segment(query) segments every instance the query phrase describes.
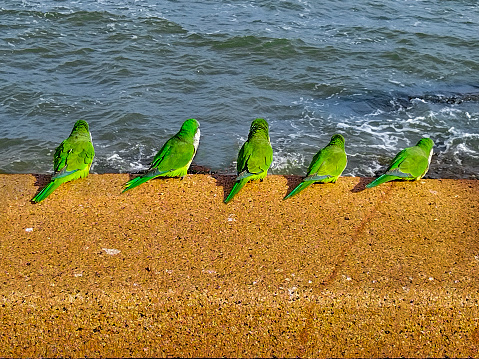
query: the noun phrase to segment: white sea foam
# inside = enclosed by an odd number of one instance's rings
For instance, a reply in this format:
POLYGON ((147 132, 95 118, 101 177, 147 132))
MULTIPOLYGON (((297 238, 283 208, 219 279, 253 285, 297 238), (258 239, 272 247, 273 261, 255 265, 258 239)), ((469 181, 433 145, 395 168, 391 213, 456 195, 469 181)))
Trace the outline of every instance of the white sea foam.
POLYGON ((275 152, 273 158, 273 162, 271 166, 271 172, 277 174, 291 174, 294 169, 305 168, 308 164, 305 163, 305 157, 303 154, 292 152, 286 153, 280 150, 275 152))
POLYGON ((108 157, 107 156, 107 161, 113 162, 114 161, 122 161, 122 158, 116 153, 114 153, 114 154, 108 157))
POLYGON ((130 173, 134 173, 142 171, 148 169, 148 165, 146 165, 139 160, 133 161, 130 159, 121 157, 118 153, 115 153, 110 156, 106 158, 108 165, 114 168, 121 173, 125 172, 130 173))

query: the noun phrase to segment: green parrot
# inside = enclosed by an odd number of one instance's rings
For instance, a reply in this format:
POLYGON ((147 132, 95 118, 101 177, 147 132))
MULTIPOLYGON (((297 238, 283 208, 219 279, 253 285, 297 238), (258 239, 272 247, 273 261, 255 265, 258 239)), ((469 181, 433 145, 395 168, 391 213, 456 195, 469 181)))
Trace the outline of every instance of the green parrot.
POLYGON ((406 148, 396 155, 385 173, 366 186, 366 188, 371 188, 383 183, 397 179, 402 180, 417 180, 423 177, 428 171, 433 151, 434 142, 429 138, 422 138, 415 146, 406 148))
POLYGON ((332 135, 332 137, 328 145, 321 149, 317 153, 313 158, 308 168, 307 176, 303 180, 292 192, 287 195, 284 199, 288 199, 314 183, 335 183, 344 170, 347 164, 347 158, 345 150, 345 141, 343 136, 339 134, 332 135))
POLYGON ((200 135, 199 122, 195 119, 188 119, 182 125, 178 133, 169 139, 157 153, 154 158, 147 173, 128 181, 124 186, 123 192, 138 186, 156 177, 185 177, 199 145, 200 135))
POLYGON ((237 170, 238 176, 232 189, 228 196, 224 202, 227 203, 236 195, 247 182, 258 179, 262 181, 266 176, 273 159, 273 151, 270 143, 268 123, 263 118, 258 118, 252 122, 247 140, 240 149, 237 160, 237 170))
POLYGON ((37 203, 43 200, 47 197, 61 184, 73 180, 87 177, 95 154, 89 129, 88 123, 84 120, 80 120, 75 123, 72 131, 68 138, 63 141, 56 149, 54 155, 54 173, 49 184, 32 199, 32 202, 37 203))

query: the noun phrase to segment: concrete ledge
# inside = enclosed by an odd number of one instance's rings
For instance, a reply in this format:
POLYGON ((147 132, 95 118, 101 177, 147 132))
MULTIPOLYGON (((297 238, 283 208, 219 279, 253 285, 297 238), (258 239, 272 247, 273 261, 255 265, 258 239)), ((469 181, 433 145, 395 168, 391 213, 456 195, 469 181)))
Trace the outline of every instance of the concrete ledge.
POLYGON ((155 180, 120 195, 121 185, 129 179, 127 174, 95 175, 63 185, 42 203, 35 205, 29 201, 48 180, 48 176, 20 175, 0 175, 0 357, 117 356, 356 357, 398 357, 479 356, 479 180, 424 180, 413 183, 390 183, 362 191, 370 179, 344 177, 337 184, 315 185, 287 201, 281 200, 301 179, 296 176, 268 176, 263 183, 249 183, 228 206, 221 203, 233 185, 233 176, 191 175, 184 179, 155 180))

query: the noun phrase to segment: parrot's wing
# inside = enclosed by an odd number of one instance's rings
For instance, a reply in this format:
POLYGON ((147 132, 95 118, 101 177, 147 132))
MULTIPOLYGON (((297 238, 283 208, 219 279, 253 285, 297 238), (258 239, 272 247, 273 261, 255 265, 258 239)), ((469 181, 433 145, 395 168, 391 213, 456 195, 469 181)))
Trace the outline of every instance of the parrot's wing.
POLYGON ((78 140, 75 141, 68 138, 61 143, 57 148, 54 155, 54 171, 59 173, 62 172, 72 172, 78 170, 83 170, 88 167, 92 163, 94 156, 94 149, 92 144, 90 141, 78 140))
POLYGON ((245 170, 250 173, 257 174, 264 172, 268 170, 272 162, 272 149, 270 145, 267 141, 247 141, 242 148, 243 151, 240 150, 238 157, 238 168, 242 168, 238 172, 242 172, 245 170))
POLYGON ((65 139, 56 149, 54 155, 54 171, 57 172, 61 171, 66 165, 66 161, 68 156, 72 151, 71 145, 71 141, 68 141, 68 139, 65 139))
POLYGON ((167 141, 164 145, 156 155, 151 165, 150 169, 156 169, 161 172, 179 169, 185 167, 190 162, 193 157, 195 153, 195 148, 193 144, 179 139, 174 137, 167 141))
POLYGON ((340 148, 336 146, 329 146, 321 150, 314 156, 312 161, 308 169, 308 176, 324 176, 337 177, 341 175, 344 170, 346 166, 347 160, 345 152, 340 148))
POLYGON ((243 172, 248 169, 247 168, 247 164, 250 156, 251 156, 252 152, 252 147, 248 141, 246 141, 242 146, 238 154, 237 161, 237 172, 238 174, 243 172))
POLYGON ((403 178, 415 178, 419 177, 424 173, 428 166, 428 159, 420 148, 416 147, 411 147, 403 150, 399 152, 393 160, 391 165, 386 174, 391 175, 397 176, 403 178))

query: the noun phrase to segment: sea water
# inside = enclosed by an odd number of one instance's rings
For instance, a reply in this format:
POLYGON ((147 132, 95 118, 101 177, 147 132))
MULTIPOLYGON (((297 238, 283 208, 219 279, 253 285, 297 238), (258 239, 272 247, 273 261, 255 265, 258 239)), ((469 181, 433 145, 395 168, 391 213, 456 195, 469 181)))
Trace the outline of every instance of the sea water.
POLYGON ((343 175, 372 176, 383 170, 398 151, 427 136, 436 143, 428 178, 477 178, 479 174, 479 4, 474 0, 429 1, 415 0, 386 1, 240 0, 90 1, 74 0, 0 0, 0 173, 48 173, 52 171, 52 155, 59 143, 68 136, 75 121, 81 119, 88 120, 96 152, 92 173, 138 172, 146 169, 155 154, 169 137, 176 133, 185 119, 196 118, 201 124, 201 140, 194 164, 222 173, 234 173, 237 153, 247 136, 251 121, 262 116, 269 122, 274 158, 271 172, 277 174, 304 174, 312 157, 337 132, 345 137, 349 163, 343 175))

